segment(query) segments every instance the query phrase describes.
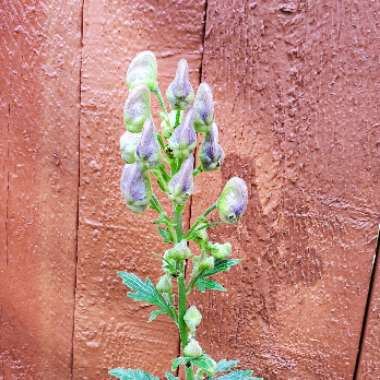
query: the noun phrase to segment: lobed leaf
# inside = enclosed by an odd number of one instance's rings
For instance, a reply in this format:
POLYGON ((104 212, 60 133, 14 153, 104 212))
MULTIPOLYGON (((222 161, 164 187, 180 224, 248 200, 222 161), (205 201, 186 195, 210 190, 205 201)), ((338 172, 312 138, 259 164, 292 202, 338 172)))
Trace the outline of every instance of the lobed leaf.
POLYGON ((167 380, 180 380, 179 377, 174 376, 171 372, 165 372, 165 376, 167 380))
POLYGON ((199 277, 195 283, 196 288, 201 292, 203 293, 207 290, 224 291, 226 291, 226 289, 219 283, 213 280, 208 279, 203 277, 199 277))
POLYGON ((250 370, 236 370, 224 375, 217 377, 212 378, 215 380, 264 380, 261 378, 253 377, 252 374, 254 373, 250 370))
POLYGON ((151 374, 140 369, 134 369, 114 368, 116 369, 111 369, 109 372, 110 375, 117 378, 121 380, 160 380, 159 378, 151 374))
POLYGON ((216 372, 223 372, 228 371, 237 366, 239 362, 238 360, 229 360, 223 359, 219 361, 216 366, 216 372))
POLYGON ((232 267, 240 263, 240 259, 216 259, 215 262, 214 268, 206 271, 204 272, 203 276, 207 277, 208 276, 214 275, 221 272, 228 272, 231 268, 232 267))
POLYGON ((138 277, 134 274, 126 272, 118 272, 118 275, 122 278, 123 282, 127 287, 133 291, 128 293, 128 297, 138 301, 147 302, 160 308, 161 314, 172 316, 172 309, 166 302, 162 296, 157 290, 152 282, 149 278, 145 282, 138 277))

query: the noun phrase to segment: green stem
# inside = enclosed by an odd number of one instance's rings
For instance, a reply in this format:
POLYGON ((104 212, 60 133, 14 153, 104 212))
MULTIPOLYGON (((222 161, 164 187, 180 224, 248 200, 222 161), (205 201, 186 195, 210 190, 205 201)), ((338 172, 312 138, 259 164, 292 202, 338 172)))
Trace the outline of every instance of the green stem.
POLYGON ((199 216, 195 222, 191 227, 188 232, 187 231, 186 237, 188 237, 194 232, 196 228, 200 223, 204 222, 206 218, 210 213, 216 209, 216 203, 215 203, 207 209, 199 216))
POLYGON ((164 102, 161 92, 159 87, 158 87, 153 91, 157 98, 159 102, 160 107, 163 113, 164 112, 167 116, 168 114, 165 103, 164 102))
POLYGON ((194 380, 194 374, 192 366, 190 367, 186 367, 186 379, 189 380, 194 380))
POLYGON ((174 129, 178 127, 180 123, 180 115, 181 111, 182 110, 178 109, 176 111, 176 117, 174 129))
POLYGON ((177 279, 178 283, 178 324, 181 343, 181 348, 184 348, 188 342, 188 333, 186 324, 184 320, 184 316, 186 311, 187 303, 187 298, 186 285, 184 275, 184 263, 182 263, 180 267, 180 272, 177 279))

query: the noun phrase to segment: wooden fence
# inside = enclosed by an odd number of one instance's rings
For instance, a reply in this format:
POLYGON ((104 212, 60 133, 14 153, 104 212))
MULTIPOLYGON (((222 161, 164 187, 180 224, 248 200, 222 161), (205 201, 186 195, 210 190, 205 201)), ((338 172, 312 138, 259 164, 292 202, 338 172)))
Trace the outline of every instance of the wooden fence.
POLYGON ((227 161, 217 176, 203 175, 194 195, 188 222, 215 198, 225 180, 235 173, 249 182, 250 207, 241 226, 218 228, 214 234, 233 243, 236 256, 243 258, 243 265, 223 278, 230 293, 201 296, 205 318, 200 340, 215 357, 241 358, 244 367, 251 367, 267 379, 380 379, 380 273, 376 274, 375 246, 380 212, 380 63, 380 2, 368 0, 333 1, 329 0, 174 0, 0 0, 0 379, 25 380, 107 379, 107 369, 116 366, 143 367, 160 375, 178 351, 177 333, 165 319, 147 325, 147 309, 125 299, 126 290, 114 274, 122 269, 157 278, 160 264, 153 254, 164 247, 155 241, 155 228, 148 225, 153 215, 135 216, 121 202, 118 185, 121 166, 117 142, 122 131, 122 105, 128 93, 123 82, 128 63, 138 51, 149 49, 157 53, 162 89, 169 84, 180 56, 188 59, 194 86, 204 79, 215 88, 217 118, 227 161))

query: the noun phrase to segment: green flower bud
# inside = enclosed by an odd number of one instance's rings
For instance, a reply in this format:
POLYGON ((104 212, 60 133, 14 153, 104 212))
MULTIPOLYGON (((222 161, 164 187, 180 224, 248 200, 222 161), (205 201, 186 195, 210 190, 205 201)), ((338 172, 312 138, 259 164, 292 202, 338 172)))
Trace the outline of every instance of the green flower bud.
POLYGON ((194 93, 191 84, 189 80, 189 70, 187 61, 185 59, 181 59, 178 63, 175 79, 170 84, 166 92, 167 98, 173 109, 179 109, 183 110, 191 103, 194 97, 194 93))
POLYGON ((211 252, 212 255, 217 259, 224 259, 228 258, 231 254, 232 250, 232 247, 230 243, 228 242, 223 244, 219 243, 209 244, 209 248, 211 252))
MULTIPOLYGON (((162 115, 160 116, 164 119, 161 123, 161 127, 163 134, 164 138, 170 138, 174 130, 174 127, 176 123, 176 119, 177 111, 173 110, 168 113, 168 119, 164 117, 167 115, 162 115)), ((181 123, 183 118, 184 111, 180 111, 179 123, 181 123)))
POLYGON ((247 186, 244 180, 238 177, 232 177, 226 184, 217 202, 217 206, 219 213, 220 219, 226 223, 236 223, 246 210, 248 202, 248 193, 247 186))
POLYGON ((213 269, 215 264, 215 260, 213 256, 202 257, 201 259, 198 267, 199 271, 202 271, 209 270, 213 269))
POLYGON ((149 205, 152 193, 151 187, 149 179, 143 172, 141 165, 138 162, 133 164, 128 164, 124 165, 121 178, 120 185, 121 191, 124 198, 126 202, 128 207, 133 211, 138 212, 144 211, 147 207, 149 205))
POLYGON ((159 145, 157 140, 157 136, 153 120, 150 118, 145 121, 143 131, 141 135, 141 139, 139 145, 137 146, 136 153, 138 159, 149 166, 153 166, 157 165, 159 160, 160 150, 159 145))
POLYGON ((128 68, 127 75, 127 84, 130 90, 141 84, 146 85, 152 92, 158 87, 157 80, 157 62, 154 54, 150 51, 143 51, 135 56, 131 62, 128 68))
POLYGON ((200 155, 200 162, 201 160, 203 170, 208 171, 214 170, 220 167, 224 159, 224 152, 221 146, 218 142, 218 129, 216 123, 213 123, 211 129, 206 134, 206 136, 201 148, 200 155))
POLYGON ((202 315, 196 306, 190 306, 192 307, 188 308, 184 316, 184 320, 187 326, 192 333, 194 333, 196 329, 199 325, 200 324, 202 319, 202 315))
POLYGON ((132 133, 128 131, 124 132, 120 139, 120 145, 121 157, 126 163, 131 164, 135 162, 136 160, 136 149, 139 143, 141 138, 141 134, 137 133, 132 133))
POLYGON ((176 273, 176 263, 178 263, 174 259, 169 257, 168 251, 166 251, 164 255, 163 263, 162 265, 163 271, 167 274, 171 275, 175 275, 176 273))
POLYGON ((196 238, 197 239, 203 241, 207 241, 208 239, 208 235, 206 227, 201 229, 196 231, 194 234, 196 238))
POLYGON ((171 275, 166 274, 162 276, 161 276, 158 281, 156 287, 157 290, 161 293, 169 293, 171 292, 173 287, 171 275))
POLYGON ((192 357, 193 358, 201 356, 203 353, 203 351, 198 341, 193 338, 192 338, 188 344, 185 347, 183 351, 183 354, 188 357, 192 357))
POLYGON ((188 246, 186 240, 182 240, 178 243, 172 248, 166 251, 167 255, 166 257, 169 259, 178 260, 183 260, 188 259, 191 255, 191 251, 188 246))
POLYGON ((174 175, 168 184, 168 188, 169 198, 177 203, 184 204, 188 198, 191 194, 193 190, 193 174, 192 176, 194 159, 191 154, 186 161, 182 165, 178 173, 174 175))
POLYGON ((132 90, 129 94, 124 107, 124 124, 126 129, 131 132, 141 132, 145 121, 151 116, 151 102, 150 93, 148 89, 145 85, 139 85, 132 90))
POLYGON ((194 126, 197 132, 207 132, 209 131, 214 120, 214 105, 212 91, 210 87, 207 83, 204 82, 200 84, 196 95, 193 106, 194 112, 194 126))
POLYGON ((187 158, 190 154, 195 148, 196 144, 196 134, 193 125, 193 111, 189 110, 186 114, 183 120, 179 126, 175 129, 172 135, 169 140, 169 147, 172 151, 174 156, 181 159, 187 158))

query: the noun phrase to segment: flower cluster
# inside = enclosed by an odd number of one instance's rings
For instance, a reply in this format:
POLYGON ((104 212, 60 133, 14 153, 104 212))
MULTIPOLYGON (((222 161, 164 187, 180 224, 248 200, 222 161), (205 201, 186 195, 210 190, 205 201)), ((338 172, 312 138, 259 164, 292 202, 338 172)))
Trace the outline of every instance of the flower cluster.
MULTIPOLYGON (((233 369, 238 363, 233 360, 223 360, 217 363, 205 353, 196 338, 196 333, 202 319, 201 313, 195 305, 188 306, 188 297, 192 291, 225 291, 224 287, 213 279, 215 275, 228 270, 240 261, 231 258, 232 248, 230 243, 212 242, 209 238, 207 230, 221 223, 237 223, 247 208, 248 198, 247 184, 241 178, 233 177, 227 182, 218 199, 198 217, 190 228, 184 229, 182 217, 186 202, 194 191, 194 179, 202 172, 217 170, 223 163, 224 153, 219 141, 212 90, 207 83, 201 83, 195 94, 189 78, 189 68, 186 59, 179 60, 174 79, 167 88, 166 97, 171 109, 167 109, 158 84, 156 59, 152 52, 146 51, 137 55, 130 64, 126 80, 129 92, 124 109, 124 124, 126 130, 120 140, 121 157, 124 162, 120 185, 122 195, 128 207, 135 212, 142 212, 149 207, 159 214, 155 223, 164 242, 170 245, 162 255, 162 275, 155 285, 149 278, 145 281, 128 272, 119 273, 125 285, 133 291, 128 295, 135 300, 147 302, 157 308, 151 312, 150 321, 164 314, 173 320, 178 328, 181 345, 181 356, 173 360, 172 371, 177 371, 179 366, 184 366, 186 379, 230 379, 253 380, 252 372, 233 369), (151 106, 153 95, 160 104, 160 131, 156 128, 151 106), (156 193, 154 182, 157 182, 158 188, 169 200, 172 206, 172 211, 165 210, 156 193), (219 216, 216 220, 210 220, 209 215, 216 210, 219 216), (186 266, 192 269, 186 277, 186 266), (201 148, 195 149, 200 139, 201 148), (189 242, 195 243, 190 250, 189 242)), ((110 371, 111 375, 123 379, 137 379, 142 374, 148 379, 158 379, 149 373, 139 370, 117 368, 110 371)), ((164 374, 168 380, 178 379, 171 371, 164 374)))

